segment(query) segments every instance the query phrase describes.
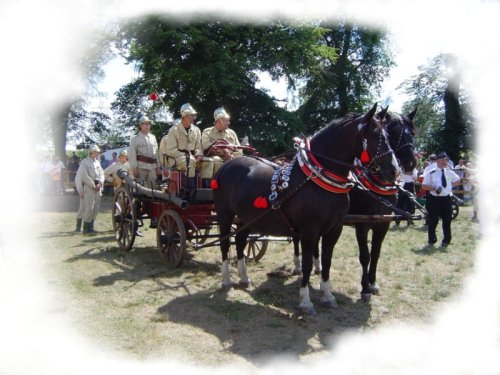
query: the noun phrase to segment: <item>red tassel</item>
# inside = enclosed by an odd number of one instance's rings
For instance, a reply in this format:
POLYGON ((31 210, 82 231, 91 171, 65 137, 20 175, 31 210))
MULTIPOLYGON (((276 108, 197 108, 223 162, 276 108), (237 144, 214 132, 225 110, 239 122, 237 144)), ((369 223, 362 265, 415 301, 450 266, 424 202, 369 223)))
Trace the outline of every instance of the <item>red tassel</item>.
POLYGON ((218 189, 219 185, 218 186, 218 181, 214 179, 215 180, 211 180, 210 185, 211 189, 215 190, 218 189))
POLYGON ((155 101, 159 99, 159 97, 157 93, 155 92, 151 92, 153 93, 149 94, 148 98, 151 100, 155 101))
POLYGON ((370 156, 367 150, 363 150, 360 157, 360 161, 365 164, 366 162, 367 164, 370 160, 370 156))
POLYGON ((262 196, 258 196, 254 201, 253 205, 255 208, 264 209, 268 207, 268 202, 266 198, 262 196))

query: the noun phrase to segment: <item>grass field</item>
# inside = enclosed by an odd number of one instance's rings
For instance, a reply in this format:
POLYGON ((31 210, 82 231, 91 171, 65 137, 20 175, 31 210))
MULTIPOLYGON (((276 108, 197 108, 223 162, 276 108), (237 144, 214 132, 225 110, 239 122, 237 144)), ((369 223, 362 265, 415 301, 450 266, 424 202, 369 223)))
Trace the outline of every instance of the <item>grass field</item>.
MULTIPOLYGON (((335 311, 319 307, 319 276, 311 276, 311 298, 319 314, 313 317, 303 316, 297 311, 299 279, 291 274, 293 254, 291 243, 272 242, 260 263, 249 265, 248 272, 253 284, 246 290, 234 289, 223 291, 220 287, 220 253, 217 247, 190 251, 179 268, 172 270, 163 264, 156 250, 155 229, 144 228, 144 238, 137 238, 133 250, 125 253, 118 248, 111 230, 110 197, 104 197, 101 211, 95 224, 98 235, 84 236, 74 232, 77 196, 69 195, 62 197, 51 197, 42 202, 30 219, 38 234, 38 248, 43 260, 42 268, 48 283, 58 297, 59 307, 82 334, 94 341, 96 346, 117 351, 138 359, 176 358, 188 363, 209 366, 243 363, 258 365, 275 355, 286 355, 305 360, 328 350, 342 334, 350 330, 364 331, 395 322, 430 324, 444 302, 448 301, 462 288, 465 277, 472 272, 478 225, 471 222, 471 207, 461 207, 459 217, 452 222, 453 241, 446 250, 427 246, 426 229, 421 221, 412 226, 391 227, 384 243, 378 269, 378 280, 382 295, 373 297, 369 303, 362 302, 359 295, 361 270, 358 260, 358 251, 353 228, 346 226, 335 249, 331 273, 331 285, 339 306, 335 311)), ((232 270, 233 282, 238 279, 234 262, 232 270)), ((442 237, 438 226, 438 240, 442 237)))

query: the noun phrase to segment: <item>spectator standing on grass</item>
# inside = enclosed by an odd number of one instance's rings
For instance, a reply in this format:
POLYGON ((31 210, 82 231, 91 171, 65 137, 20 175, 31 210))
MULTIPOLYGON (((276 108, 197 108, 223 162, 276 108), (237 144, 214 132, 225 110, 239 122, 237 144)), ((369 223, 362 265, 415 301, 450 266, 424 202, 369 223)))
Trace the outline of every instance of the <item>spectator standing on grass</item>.
POLYGON ((100 154, 100 164, 103 170, 109 166, 109 161, 104 157, 106 156, 102 154, 101 156, 100 154))
POLYGON ((80 158, 75 154, 77 153, 73 153, 72 157, 68 160, 67 166, 68 174, 68 181, 72 184, 74 191, 75 194, 78 194, 75 183, 75 179, 77 171, 79 167, 80 158))
POLYGON ((432 245, 437 242, 436 229, 438 223, 441 218, 442 223, 443 237, 441 244, 443 248, 450 244, 452 237, 451 229, 452 213, 452 196, 451 198, 452 187, 460 184, 460 178, 451 169, 447 168, 449 158, 445 152, 440 152, 436 157, 436 167, 424 173, 424 180, 421 186, 429 192, 426 199, 426 207, 428 214, 427 218, 428 230, 428 244, 432 245))
POLYGON ((112 152, 112 159, 111 159, 109 164, 108 167, 113 164, 117 163, 119 161, 117 155, 117 153, 116 152, 112 152))
POLYGON ((83 234, 90 234, 95 233, 94 224, 96 218, 100 207, 102 192, 102 187, 104 183, 104 172, 99 161, 98 157, 100 150, 97 145, 92 145, 88 151, 88 157, 83 159, 79 167, 75 178, 75 182, 80 198, 80 206, 77 215, 76 230, 78 233, 81 229, 83 220, 83 234))
MULTIPOLYGON (((418 173, 416 167, 409 173, 400 168, 400 173, 399 177, 401 186, 402 185, 403 189, 414 195, 415 195, 415 184, 418 177, 418 173)), ((415 213, 415 208, 414 204, 409 196, 399 191, 397 202, 397 208, 413 214, 415 213)), ((395 225, 399 227, 399 220, 395 220, 395 225)), ((410 221, 408 221, 408 225, 410 225, 410 221)))
POLYGON ((64 188, 63 173, 64 165, 56 154, 52 159, 52 165, 50 169, 50 176, 52 184, 52 192, 57 195, 63 195, 64 191, 63 186, 64 188))

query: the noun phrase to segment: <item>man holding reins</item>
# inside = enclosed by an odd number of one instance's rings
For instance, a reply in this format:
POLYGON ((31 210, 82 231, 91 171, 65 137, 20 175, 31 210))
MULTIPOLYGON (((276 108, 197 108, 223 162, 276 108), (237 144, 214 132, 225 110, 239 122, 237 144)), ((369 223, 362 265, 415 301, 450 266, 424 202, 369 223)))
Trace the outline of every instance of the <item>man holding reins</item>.
POLYGON ((206 155, 212 157, 214 164, 214 169, 213 174, 215 175, 225 161, 227 161, 235 157, 242 156, 243 154, 241 150, 236 147, 241 146, 236 133, 231 129, 229 129, 230 121, 230 117, 222 106, 214 111, 214 126, 204 129, 202 136, 202 146, 206 155))

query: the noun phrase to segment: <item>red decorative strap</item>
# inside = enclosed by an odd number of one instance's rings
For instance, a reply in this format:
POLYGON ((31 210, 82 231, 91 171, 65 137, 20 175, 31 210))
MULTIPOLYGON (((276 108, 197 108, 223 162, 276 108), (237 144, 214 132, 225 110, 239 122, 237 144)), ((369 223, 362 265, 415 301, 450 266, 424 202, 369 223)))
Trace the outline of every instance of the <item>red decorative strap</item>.
POLYGON ((305 140, 295 139, 295 142, 299 144, 303 142, 305 147, 298 153, 298 159, 299 165, 304 174, 309 177, 315 184, 328 191, 335 193, 346 193, 350 191, 353 186, 352 182, 348 178, 326 169, 321 165, 310 150, 310 145, 309 140, 307 137, 305 140))
MULTIPOLYGON (((383 195, 392 195, 396 194, 398 190, 397 186, 391 183, 385 184, 380 181, 373 181, 369 178, 359 169, 355 169, 355 173, 360 183, 371 191, 378 194, 383 195)), ((376 176, 371 176, 372 179, 378 180, 376 176)))

